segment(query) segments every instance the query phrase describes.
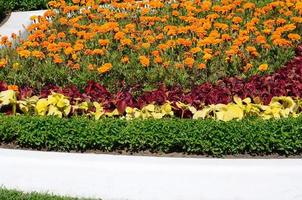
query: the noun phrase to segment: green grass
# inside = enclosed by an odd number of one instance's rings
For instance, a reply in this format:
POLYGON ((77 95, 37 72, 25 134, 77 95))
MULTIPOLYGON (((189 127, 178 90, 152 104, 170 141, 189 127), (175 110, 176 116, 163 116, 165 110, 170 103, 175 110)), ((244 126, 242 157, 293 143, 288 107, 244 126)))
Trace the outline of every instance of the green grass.
MULTIPOLYGON (((25 193, 14 190, 11 190, 0 188, 0 200, 85 200, 80 198, 78 198, 64 197, 52 195, 47 194, 33 193, 25 193)), ((85 199, 86 200, 93 200, 91 199, 85 199)))

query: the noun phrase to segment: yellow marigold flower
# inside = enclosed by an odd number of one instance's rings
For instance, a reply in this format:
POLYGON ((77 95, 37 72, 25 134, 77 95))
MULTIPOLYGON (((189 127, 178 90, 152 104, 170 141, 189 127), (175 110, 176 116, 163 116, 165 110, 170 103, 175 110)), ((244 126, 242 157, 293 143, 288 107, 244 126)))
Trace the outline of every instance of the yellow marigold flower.
POLYGON ((268 64, 261 64, 258 69, 260 70, 258 71, 266 71, 268 68, 268 64))
POLYGON ((14 70, 16 71, 20 69, 20 63, 13 63, 13 67, 12 65, 13 70, 14 70))
POLYGON ((142 47, 146 49, 150 48, 150 43, 144 43, 143 42, 142 47))
POLYGON ((64 49, 64 53, 67 55, 69 55, 73 53, 73 48, 71 47, 67 47, 69 48, 64 49))
POLYGON ((298 34, 288 34, 288 38, 292 40, 293 41, 297 41, 301 39, 300 35, 298 34))
POLYGON ((0 68, 4 68, 7 64, 7 59, 0 59, 0 68))
POLYGON ((150 61, 148 57, 144 56, 139 56, 139 60, 140 62, 144 67, 148 67, 150 65, 150 61))
POLYGON ((132 43, 131 39, 125 38, 126 39, 121 39, 120 41, 123 46, 127 45, 131 45, 132 43))
POLYGON ((110 63, 106 63, 97 69, 99 73, 102 73, 100 74, 108 72, 112 67, 112 64, 110 63))
POLYGON ((195 60, 193 58, 189 57, 184 60, 184 64, 191 68, 193 67, 195 60))
POLYGON ((203 56, 203 59, 206 61, 211 60, 213 56, 211 54, 207 53, 203 56))
POLYGON ((75 60, 78 58, 77 55, 78 54, 72 54, 72 59, 75 60))

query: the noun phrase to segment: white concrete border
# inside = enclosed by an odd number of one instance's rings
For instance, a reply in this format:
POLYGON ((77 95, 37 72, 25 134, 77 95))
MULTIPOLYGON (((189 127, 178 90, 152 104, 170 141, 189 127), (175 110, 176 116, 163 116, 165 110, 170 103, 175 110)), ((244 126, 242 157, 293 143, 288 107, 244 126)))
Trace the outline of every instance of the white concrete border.
POLYGON ((105 155, 46 152, 0 149, 0 185, 10 189, 18 189, 24 191, 50 192, 55 194, 85 197, 103 198, 105 200, 127 199, 132 200, 188 200, 302 200, 302 159, 216 159, 182 158, 149 157, 133 156, 105 155))
POLYGON ((0 27, 0 35, 2 36, 6 36, 10 37, 12 33, 18 34, 18 36, 20 32, 22 36, 25 32, 25 28, 31 24, 32 22, 30 19, 31 16, 35 16, 43 15, 43 13, 47 10, 39 10, 35 11, 31 11, 17 12, 12 12, 7 21, 1 26, 0 27))

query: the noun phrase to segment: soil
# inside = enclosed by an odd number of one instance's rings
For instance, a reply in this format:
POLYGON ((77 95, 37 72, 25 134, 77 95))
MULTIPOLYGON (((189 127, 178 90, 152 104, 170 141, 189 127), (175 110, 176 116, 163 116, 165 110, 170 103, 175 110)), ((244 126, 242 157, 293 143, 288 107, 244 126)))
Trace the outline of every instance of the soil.
POLYGON ((5 24, 8 19, 9 19, 10 15, 10 13, 4 13, 4 15, 2 18, 0 15, 0 27, 5 24))
MULTIPOLYGON (((117 155, 124 155, 139 156, 143 156, 164 157, 185 158, 213 158, 234 159, 300 159, 302 158, 302 154, 286 156, 280 155, 279 154, 259 155, 242 154, 234 155, 227 155, 222 157, 218 157, 206 155, 199 155, 180 153, 177 152, 171 153, 151 152, 149 151, 131 152, 123 150, 111 152, 106 152, 98 150, 89 150, 84 152, 74 151, 70 151, 67 153, 89 153, 96 154, 117 155)), ((25 150, 38 151, 49 152, 53 152, 55 151, 50 151, 46 149, 38 149, 40 150, 35 149, 20 147, 19 145, 12 143, 8 144, 0 144, 0 148, 9 149, 25 150)))

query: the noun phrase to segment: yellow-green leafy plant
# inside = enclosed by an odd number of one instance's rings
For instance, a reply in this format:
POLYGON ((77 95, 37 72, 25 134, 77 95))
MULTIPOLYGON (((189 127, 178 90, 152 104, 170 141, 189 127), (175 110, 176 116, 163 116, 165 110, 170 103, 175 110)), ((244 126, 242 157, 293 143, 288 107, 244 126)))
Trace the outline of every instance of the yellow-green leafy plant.
POLYGON ((12 112, 15 116, 16 112, 16 107, 17 103, 16 92, 12 90, 8 90, 0 92, 0 110, 2 106, 12 106, 12 112))
POLYGON ((126 119, 132 119, 137 118, 146 119, 150 118, 157 119, 161 119, 166 116, 173 116, 174 114, 173 110, 172 112, 172 107, 170 104, 170 102, 168 102, 162 105, 158 105, 150 104, 145 106, 141 109, 134 108, 128 107, 126 109, 126 119))
POLYGON ((47 97, 49 98, 43 98, 37 101, 36 107, 36 111, 38 115, 49 115, 61 117, 64 116, 68 116, 71 110, 71 107, 70 102, 68 98, 62 94, 56 93, 52 93, 52 94, 47 97))

